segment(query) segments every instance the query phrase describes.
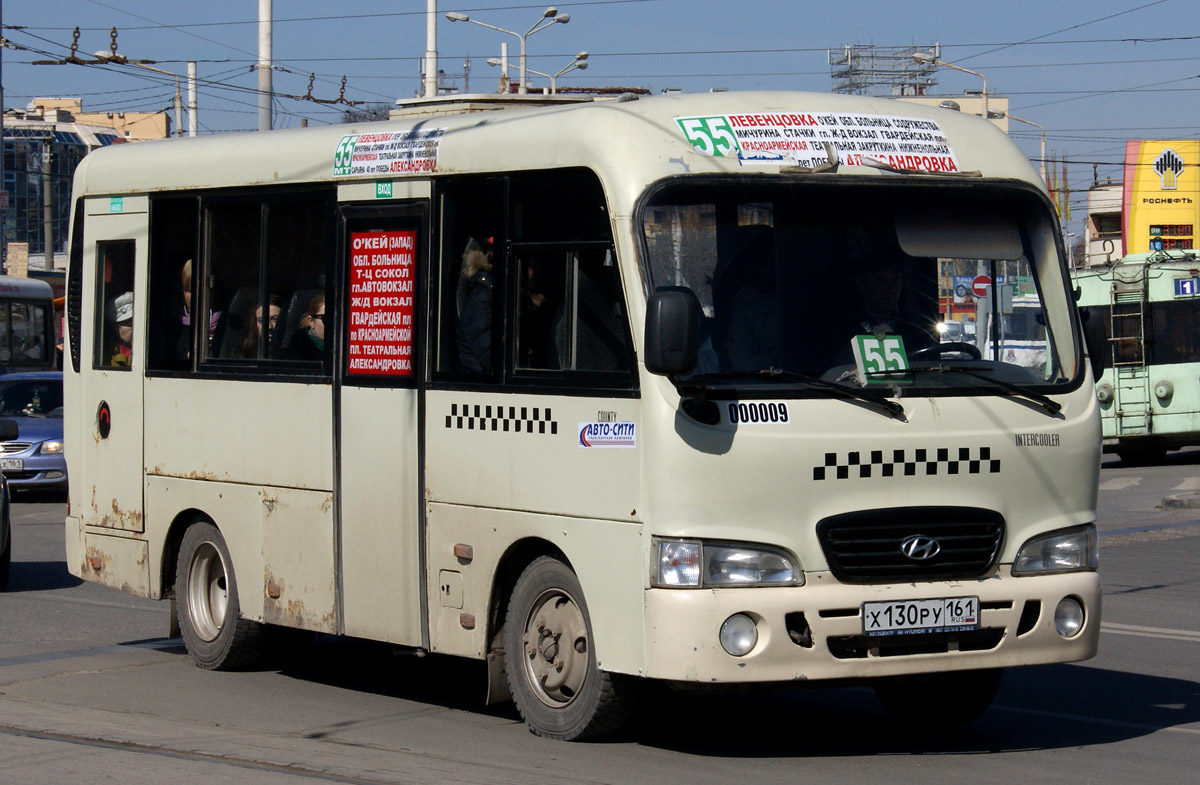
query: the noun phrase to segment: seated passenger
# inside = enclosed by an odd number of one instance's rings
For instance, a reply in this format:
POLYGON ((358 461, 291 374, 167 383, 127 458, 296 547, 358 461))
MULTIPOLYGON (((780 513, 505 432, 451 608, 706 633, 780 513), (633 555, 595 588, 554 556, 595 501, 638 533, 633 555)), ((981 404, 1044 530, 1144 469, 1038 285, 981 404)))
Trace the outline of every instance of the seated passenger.
POLYGON ((113 303, 114 311, 112 330, 114 340, 109 365, 116 367, 130 367, 132 360, 133 315, 134 297, 132 292, 126 292, 116 298, 113 303))
POLYGON ((322 292, 313 297, 309 302, 296 330, 287 344, 286 351, 289 359, 313 361, 323 361, 325 354, 325 313, 326 295, 322 292))
POLYGON ((260 303, 254 310, 254 318, 247 320, 243 335, 236 348, 233 356, 239 358, 258 358, 259 335, 265 332, 265 345, 270 346, 271 334, 276 326, 282 307, 280 296, 272 294, 268 302, 268 314, 264 328, 263 307, 260 303))

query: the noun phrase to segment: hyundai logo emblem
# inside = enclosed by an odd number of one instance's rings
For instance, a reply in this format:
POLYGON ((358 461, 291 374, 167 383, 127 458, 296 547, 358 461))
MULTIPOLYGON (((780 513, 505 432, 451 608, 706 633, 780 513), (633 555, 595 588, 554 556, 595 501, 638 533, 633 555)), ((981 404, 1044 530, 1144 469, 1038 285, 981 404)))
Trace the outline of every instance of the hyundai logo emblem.
POLYGON ((900 551, 908 558, 915 561, 927 561, 936 556, 940 551, 940 544, 931 537, 923 535, 914 535, 904 540, 900 546, 900 551))

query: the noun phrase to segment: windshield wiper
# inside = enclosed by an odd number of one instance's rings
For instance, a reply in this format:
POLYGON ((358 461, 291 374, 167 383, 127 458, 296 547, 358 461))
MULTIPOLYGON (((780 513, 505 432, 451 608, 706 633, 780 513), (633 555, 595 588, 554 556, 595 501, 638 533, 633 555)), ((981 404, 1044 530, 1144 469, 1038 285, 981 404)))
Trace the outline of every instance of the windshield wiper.
POLYGON ((1057 415, 1061 410, 1062 406, 1050 397, 1016 384, 984 375, 979 371, 957 366, 939 365, 927 367, 909 368, 896 374, 903 375, 925 373, 959 373, 985 382, 1008 393, 1013 396, 1023 398, 1035 403, 1050 415, 1057 415))
POLYGON ((726 371, 697 374, 680 383, 685 385, 695 383, 702 389, 707 389, 704 381, 710 379, 721 379, 745 377, 781 377, 798 381, 804 384, 830 391, 838 398, 866 403, 899 420, 907 422, 903 406, 890 400, 882 395, 862 388, 857 388, 826 380, 814 375, 773 366, 769 368, 755 371, 726 371))
POLYGON ((907 423, 903 406, 878 393, 872 392, 863 388, 858 388, 826 380, 818 376, 776 367, 774 366, 759 373, 771 376, 781 376, 798 381, 836 393, 838 397, 864 402, 876 406, 891 416, 907 423))

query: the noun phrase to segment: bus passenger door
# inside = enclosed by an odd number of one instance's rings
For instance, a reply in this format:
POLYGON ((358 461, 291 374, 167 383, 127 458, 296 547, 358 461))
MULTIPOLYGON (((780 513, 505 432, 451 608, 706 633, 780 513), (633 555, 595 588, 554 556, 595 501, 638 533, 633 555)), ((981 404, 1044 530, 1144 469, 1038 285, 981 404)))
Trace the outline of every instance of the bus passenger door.
POLYGON ((340 348, 338 457, 340 561, 339 570, 345 634, 416 646, 423 645, 420 513, 418 386, 419 366, 414 355, 417 318, 416 277, 427 255, 426 201, 397 201, 384 208, 345 208, 344 255, 340 348))
POLYGON ((147 197, 124 197, 87 198, 83 255, 84 279, 83 318, 91 328, 82 333, 93 337, 89 345, 81 346, 80 369, 91 368, 92 372, 82 374, 81 410, 76 416, 82 418, 88 436, 77 448, 87 469, 79 472, 72 466, 72 478, 90 478, 91 486, 83 489, 84 508, 79 511, 84 525, 136 532, 143 531, 143 374, 145 366, 145 303, 148 224, 147 197))

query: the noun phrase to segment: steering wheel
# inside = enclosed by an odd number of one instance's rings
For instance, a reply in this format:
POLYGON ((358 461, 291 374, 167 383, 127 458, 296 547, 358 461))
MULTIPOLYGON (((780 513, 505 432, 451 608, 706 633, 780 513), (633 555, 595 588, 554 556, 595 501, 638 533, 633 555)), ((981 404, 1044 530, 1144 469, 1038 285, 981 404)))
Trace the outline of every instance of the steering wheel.
POLYGON ((944 354, 965 354, 973 359, 978 360, 982 358, 981 352, 975 344, 964 342, 945 342, 935 344, 917 351, 910 356, 910 360, 920 360, 935 356, 940 358, 944 354))

